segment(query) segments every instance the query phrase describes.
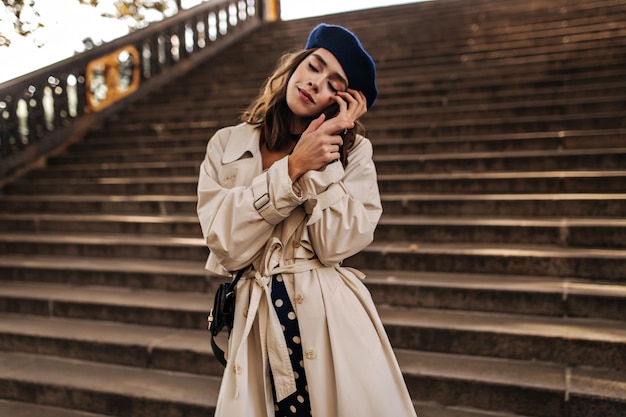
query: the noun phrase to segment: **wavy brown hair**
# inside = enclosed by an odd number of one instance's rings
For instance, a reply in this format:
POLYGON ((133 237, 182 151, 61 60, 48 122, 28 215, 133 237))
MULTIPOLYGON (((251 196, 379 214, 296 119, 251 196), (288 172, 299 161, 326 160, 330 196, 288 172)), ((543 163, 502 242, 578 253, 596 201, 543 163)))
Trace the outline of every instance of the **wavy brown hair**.
MULTIPOLYGON (((273 72, 266 81, 257 97, 248 107, 241 116, 241 120, 258 127, 261 131, 264 146, 271 151, 277 151, 287 148, 293 139, 290 129, 292 114, 286 102, 286 93, 288 81, 295 70, 305 59, 313 53, 316 49, 311 49, 287 53, 282 56, 273 72)), ((348 164, 348 151, 352 148, 357 134, 364 135, 365 129, 359 121, 355 121, 355 127, 348 130, 346 134, 342 135, 344 142, 341 153, 341 161, 344 167, 348 164)))

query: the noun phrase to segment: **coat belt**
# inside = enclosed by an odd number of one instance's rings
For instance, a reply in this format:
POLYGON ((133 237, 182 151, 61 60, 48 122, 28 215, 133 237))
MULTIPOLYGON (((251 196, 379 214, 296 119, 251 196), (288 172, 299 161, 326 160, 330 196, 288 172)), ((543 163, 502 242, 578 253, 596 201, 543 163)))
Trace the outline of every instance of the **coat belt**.
MULTIPOLYGON (((229 365, 233 366, 236 374, 238 368, 237 359, 243 346, 246 342, 258 313, 259 319, 263 365, 269 363, 274 383, 277 403, 296 392, 295 376, 293 371, 285 338, 278 316, 272 305, 270 283, 274 275, 286 273, 291 274, 300 273, 324 266, 319 260, 315 259, 302 261, 287 265, 281 265, 283 258, 283 247, 282 242, 274 236, 268 243, 258 265, 255 262, 256 271, 254 277, 246 277, 246 279, 253 279, 255 284, 251 291, 249 305, 243 335, 241 341, 234 351, 235 355, 229 359, 229 365), (266 308, 260 308, 263 303, 266 308)), ((240 375, 236 375, 235 399, 239 394, 239 383, 240 375)))

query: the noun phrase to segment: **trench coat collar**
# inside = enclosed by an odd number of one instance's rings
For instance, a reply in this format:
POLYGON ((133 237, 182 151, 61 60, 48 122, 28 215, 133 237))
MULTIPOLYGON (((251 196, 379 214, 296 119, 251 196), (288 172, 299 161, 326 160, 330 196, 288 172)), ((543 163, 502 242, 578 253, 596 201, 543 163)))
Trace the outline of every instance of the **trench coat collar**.
POLYGON ((259 144, 260 136, 260 132, 256 126, 246 123, 242 123, 237 126, 237 140, 228 140, 222 157, 222 164, 227 164, 239 160, 248 152, 254 159, 261 154, 259 144))

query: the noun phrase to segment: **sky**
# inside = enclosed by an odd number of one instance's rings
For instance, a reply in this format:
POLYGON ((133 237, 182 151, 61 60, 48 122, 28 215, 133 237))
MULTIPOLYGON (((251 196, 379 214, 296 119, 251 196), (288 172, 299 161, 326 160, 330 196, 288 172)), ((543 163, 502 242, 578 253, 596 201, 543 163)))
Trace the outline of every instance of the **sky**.
MULTIPOLYGON (((78 51, 84 50, 82 40, 89 37, 97 41, 108 42, 128 33, 128 26, 122 21, 100 17, 105 12, 113 13, 113 0, 101 0, 98 7, 82 5, 76 0, 35 0, 35 7, 44 25, 33 37, 25 38, 14 33, 9 16, 0 4, 0 32, 9 36, 12 42, 10 47, 0 47, 0 83, 30 72, 72 56, 78 51)), ((336 13, 353 10, 417 2, 418 0, 281 0, 281 19, 288 20, 336 13)), ((202 2, 202 0, 183 0, 182 4, 183 8, 188 8, 202 2)), ((22 13, 26 20, 31 16, 32 10, 27 9, 22 13)), ((151 17, 156 20, 161 16, 157 14, 151 17)))
POLYGON ((290 20, 307 17, 337 13, 353 10, 395 5, 418 2, 420 0, 314 0, 310 1, 296 0, 281 0, 281 19, 286 20, 290 20))

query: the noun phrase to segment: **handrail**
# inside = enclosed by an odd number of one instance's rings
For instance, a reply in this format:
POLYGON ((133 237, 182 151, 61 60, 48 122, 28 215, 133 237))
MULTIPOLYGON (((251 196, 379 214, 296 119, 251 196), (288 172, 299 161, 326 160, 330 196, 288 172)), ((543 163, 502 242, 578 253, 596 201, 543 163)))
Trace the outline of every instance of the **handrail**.
POLYGON ((78 139, 91 127, 130 102, 144 96, 154 89, 187 71, 262 24, 264 0, 211 0, 123 37, 49 66, 0 84, 0 179, 17 171, 23 166, 33 163, 61 145, 78 139))

